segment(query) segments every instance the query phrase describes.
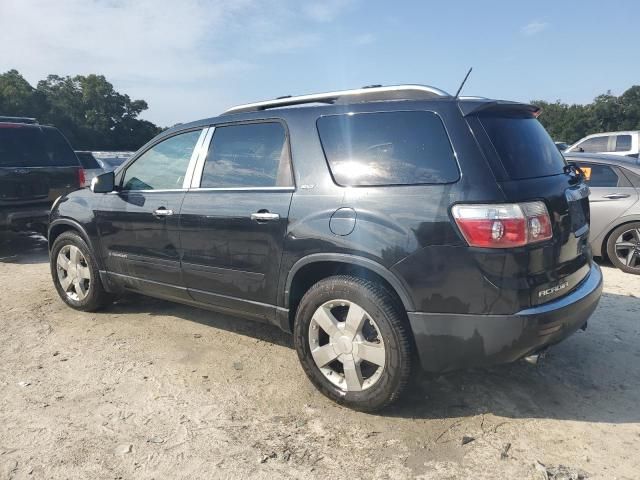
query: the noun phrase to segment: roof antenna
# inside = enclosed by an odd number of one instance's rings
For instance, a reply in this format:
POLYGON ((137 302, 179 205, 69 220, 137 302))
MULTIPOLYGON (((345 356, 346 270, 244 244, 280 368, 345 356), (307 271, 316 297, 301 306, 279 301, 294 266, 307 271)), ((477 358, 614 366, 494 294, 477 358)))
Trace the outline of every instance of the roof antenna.
POLYGON ((466 82, 472 71, 472 66, 468 71, 456 93, 454 98, 458 98, 459 95, 466 82))

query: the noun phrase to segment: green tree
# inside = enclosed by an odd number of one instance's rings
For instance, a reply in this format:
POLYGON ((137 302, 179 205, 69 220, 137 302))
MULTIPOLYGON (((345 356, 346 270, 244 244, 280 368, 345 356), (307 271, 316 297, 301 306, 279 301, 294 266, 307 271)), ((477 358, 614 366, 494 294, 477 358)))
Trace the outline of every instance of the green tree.
POLYGON ((11 70, 0 75, 0 115, 15 116, 38 116, 46 101, 19 73, 17 70, 11 70))
POLYGON ((634 130, 640 130, 640 86, 633 86, 619 96, 612 95, 610 91, 595 98, 593 102, 585 105, 574 104, 570 105, 558 101, 551 103, 544 101, 532 101, 532 103, 542 108, 542 113, 539 118, 554 140, 561 141, 574 142, 589 134, 607 131, 634 130))
POLYGON ((132 100, 128 95, 117 92, 104 76, 91 74, 86 76, 63 77, 56 75, 50 75, 44 80, 40 81, 35 89, 14 69, 0 76, 0 115, 35 116, 42 123, 53 124, 62 131, 76 149, 101 150, 135 150, 157 134, 161 129, 149 121, 138 119, 139 114, 149 107, 144 100, 132 100))

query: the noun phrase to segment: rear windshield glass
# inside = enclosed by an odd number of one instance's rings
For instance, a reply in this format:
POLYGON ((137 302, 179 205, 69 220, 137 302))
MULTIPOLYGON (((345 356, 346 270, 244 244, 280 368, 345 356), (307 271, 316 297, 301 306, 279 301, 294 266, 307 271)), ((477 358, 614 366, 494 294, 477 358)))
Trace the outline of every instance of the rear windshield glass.
POLYGON ((79 165, 78 159, 68 143, 59 131, 53 128, 40 128, 17 126, 0 126, 0 167, 36 167, 59 166, 75 166, 79 165))
POLYGON ((92 154, 91 152, 75 152, 83 168, 88 169, 97 169, 101 168, 100 165, 92 154))
POLYGON ((350 186, 407 185, 412 184, 438 184, 454 182, 460 177, 454 154, 442 121, 435 113, 423 111, 405 111, 403 112, 382 112, 325 116, 318 119, 317 124, 322 145, 334 179, 339 185, 350 186))
POLYGON ((513 179, 523 179, 554 175, 562 173, 565 165, 565 160, 544 128, 535 118, 531 117, 483 114, 479 118, 491 141, 508 175, 513 179))

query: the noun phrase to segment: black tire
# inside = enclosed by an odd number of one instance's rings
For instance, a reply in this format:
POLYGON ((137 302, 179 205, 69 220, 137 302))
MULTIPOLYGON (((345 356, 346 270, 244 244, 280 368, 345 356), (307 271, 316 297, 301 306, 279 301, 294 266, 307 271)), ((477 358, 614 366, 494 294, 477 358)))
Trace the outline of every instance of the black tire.
POLYGON ((319 391, 332 400, 356 410, 371 412, 384 408, 400 397, 409 380, 412 367, 412 343, 404 308, 396 298, 381 285, 375 282, 345 275, 326 278, 311 287, 303 297, 297 309, 294 330, 294 341, 300 362, 307 376, 319 391), (376 324, 383 341, 385 350, 384 356, 385 362, 382 372, 375 383, 368 388, 360 391, 345 391, 328 380, 315 363, 311 353, 309 331, 313 315, 324 303, 339 299, 343 299, 354 303, 361 307, 376 324))
POLYGON ((94 255, 82 237, 76 233, 71 231, 66 231, 56 238, 50 253, 50 268, 53 281, 60 298, 68 305, 74 309, 89 312, 98 310, 110 304, 113 300, 112 295, 105 291, 100 278, 99 271, 94 255), (90 279, 88 291, 85 297, 76 301, 68 295, 62 286, 57 267, 57 259, 60 252, 65 246, 73 246, 78 248, 84 257, 90 274, 90 279))
POLYGON ((633 274, 640 274, 640 222, 631 222, 618 227, 611 232, 608 238, 606 247, 607 255, 612 264, 619 269, 625 272, 633 274), (616 250, 616 242, 621 235, 625 234, 625 232, 630 232, 627 234, 630 243, 636 245, 635 249, 624 250, 621 252, 632 252, 633 254, 631 267, 618 257, 616 250))

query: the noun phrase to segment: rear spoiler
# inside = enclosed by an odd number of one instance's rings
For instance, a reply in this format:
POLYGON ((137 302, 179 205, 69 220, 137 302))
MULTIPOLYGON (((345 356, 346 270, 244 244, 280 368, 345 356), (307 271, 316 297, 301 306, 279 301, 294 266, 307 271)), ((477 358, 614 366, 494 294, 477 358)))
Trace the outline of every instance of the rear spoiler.
POLYGON ((528 113, 536 117, 541 113, 541 108, 534 105, 517 102, 499 100, 477 99, 463 99, 458 102, 459 109, 465 117, 466 116, 481 112, 528 113))

